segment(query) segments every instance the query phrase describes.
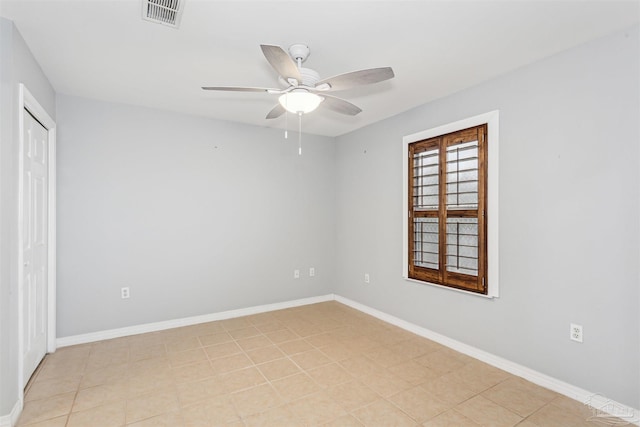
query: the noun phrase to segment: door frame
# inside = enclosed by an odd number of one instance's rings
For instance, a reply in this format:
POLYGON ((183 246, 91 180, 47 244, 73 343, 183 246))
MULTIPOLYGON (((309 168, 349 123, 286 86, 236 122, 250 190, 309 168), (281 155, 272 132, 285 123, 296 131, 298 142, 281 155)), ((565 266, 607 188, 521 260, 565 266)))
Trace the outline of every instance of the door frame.
POLYGON ((19 136, 18 153, 18 231, 17 235, 18 285, 18 381, 20 402, 24 400, 24 361, 23 357, 24 349, 24 285, 23 281, 24 273, 23 249, 24 245, 24 176, 24 146, 25 142, 24 127, 25 115, 30 113, 34 117, 47 129, 48 142, 47 169, 48 189, 48 206, 47 219, 48 223, 47 244, 47 329, 46 337, 47 345, 47 353, 55 352, 56 348, 56 123, 27 88, 20 82, 19 87, 18 132, 19 136))

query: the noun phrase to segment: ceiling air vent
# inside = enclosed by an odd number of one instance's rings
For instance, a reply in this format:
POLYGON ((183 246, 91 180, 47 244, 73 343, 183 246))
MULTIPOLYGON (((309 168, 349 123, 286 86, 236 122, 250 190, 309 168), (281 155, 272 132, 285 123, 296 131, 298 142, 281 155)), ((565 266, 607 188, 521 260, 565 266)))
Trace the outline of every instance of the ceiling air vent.
POLYGON ((142 19, 176 28, 179 26, 185 0, 142 0, 142 19))

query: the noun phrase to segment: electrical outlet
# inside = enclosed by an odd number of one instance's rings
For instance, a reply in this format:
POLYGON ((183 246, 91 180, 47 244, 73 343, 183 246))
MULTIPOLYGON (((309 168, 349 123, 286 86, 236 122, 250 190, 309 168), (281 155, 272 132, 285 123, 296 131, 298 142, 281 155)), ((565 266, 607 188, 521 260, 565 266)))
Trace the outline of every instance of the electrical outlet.
POLYGON ((369 284, 370 282, 370 277, 369 273, 365 273, 364 276, 364 283, 369 284))
POLYGON ((122 287, 121 290, 121 298, 124 299, 128 299, 130 296, 130 288, 128 287, 122 287))
POLYGON ((300 270, 296 269, 295 271, 294 269, 294 279, 299 279, 300 277, 300 270))
POLYGON ((315 269, 314 267, 310 267, 309 270, 309 277, 314 277, 315 275, 315 269))
POLYGON ((570 324, 570 339, 574 341, 582 343, 583 341, 583 329, 582 325, 572 324, 570 324))

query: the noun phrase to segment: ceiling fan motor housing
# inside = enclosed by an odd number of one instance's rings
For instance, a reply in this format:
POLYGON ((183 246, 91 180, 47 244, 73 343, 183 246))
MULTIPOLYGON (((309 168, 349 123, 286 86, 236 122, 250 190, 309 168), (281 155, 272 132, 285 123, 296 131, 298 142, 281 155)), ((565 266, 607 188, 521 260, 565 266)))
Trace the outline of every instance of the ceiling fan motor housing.
MULTIPOLYGON (((320 80, 320 75, 314 70, 308 68, 300 67, 299 69, 302 79, 301 85, 305 86, 314 87, 316 83, 320 80)), ((285 79, 280 76, 278 80, 282 87, 286 88, 290 86, 290 85, 285 79)))

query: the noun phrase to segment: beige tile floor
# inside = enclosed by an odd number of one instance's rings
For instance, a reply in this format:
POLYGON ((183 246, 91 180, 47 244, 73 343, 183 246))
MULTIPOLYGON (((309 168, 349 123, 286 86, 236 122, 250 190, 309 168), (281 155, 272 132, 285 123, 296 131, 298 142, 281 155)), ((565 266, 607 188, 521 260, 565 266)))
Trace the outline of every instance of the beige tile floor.
POLYGON ((62 427, 161 426, 419 426, 494 426, 551 427, 594 426, 587 419, 592 412, 584 405, 336 302, 327 302, 313 305, 63 348, 46 357, 27 387, 24 408, 18 425, 62 427))

